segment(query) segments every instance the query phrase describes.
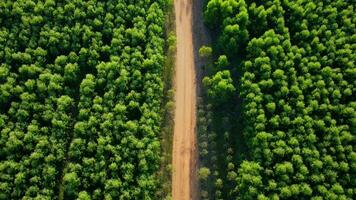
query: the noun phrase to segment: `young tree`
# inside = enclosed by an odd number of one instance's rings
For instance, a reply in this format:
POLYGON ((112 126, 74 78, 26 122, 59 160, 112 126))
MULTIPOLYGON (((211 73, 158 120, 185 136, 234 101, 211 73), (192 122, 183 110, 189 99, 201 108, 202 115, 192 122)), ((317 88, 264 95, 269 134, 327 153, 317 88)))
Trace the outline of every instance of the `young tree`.
POLYGON ((225 71, 220 71, 215 74, 212 78, 206 77, 204 77, 203 82, 204 86, 207 88, 208 92, 208 97, 210 97, 215 103, 219 104, 227 101, 232 95, 235 90, 232 79, 231 80, 230 72, 227 70, 223 70, 225 71))
POLYGON ((212 52, 212 48, 208 46, 202 45, 204 46, 200 47, 199 51, 199 55, 202 57, 210 58, 209 57, 211 56, 212 52))

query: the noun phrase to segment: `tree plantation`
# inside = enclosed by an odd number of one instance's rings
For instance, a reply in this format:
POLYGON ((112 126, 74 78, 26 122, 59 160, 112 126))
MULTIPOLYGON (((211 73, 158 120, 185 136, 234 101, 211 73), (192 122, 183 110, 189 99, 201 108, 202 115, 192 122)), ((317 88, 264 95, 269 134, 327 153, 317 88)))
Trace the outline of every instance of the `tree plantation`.
POLYGON ((0 4, 0 169, 0 199, 78 199, 82 200, 95 199, 153 199, 158 186, 158 180, 155 174, 159 167, 160 155, 159 126, 161 118, 159 114, 163 87, 161 76, 164 58, 164 16, 163 9, 166 4, 164 0, 87 0, 2 0, 0 4))
POLYGON ((353 200, 356 196, 356 66, 356 23, 355 0, 0 0, 0 200, 308 200, 353 200))
MULTIPOLYGON (((208 0, 204 14, 206 22, 213 35, 213 53, 214 65, 203 82, 206 87, 208 100, 216 110, 230 108, 224 115, 233 126, 229 133, 215 132, 206 123, 215 119, 203 114, 200 133, 200 150, 205 149, 205 153, 201 151, 200 156, 202 160, 200 174, 202 189, 201 195, 203 199, 311 199, 315 200, 328 199, 354 199, 356 192, 356 161, 355 144, 356 100, 355 96, 356 82, 355 54, 356 48, 356 25, 355 2, 346 0, 327 1, 311 0, 265 0, 261 1, 245 0, 208 0), (227 156, 236 151, 241 154, 232 159, 227 156), (229 86, 231 78, 236 89, 233 95, 233 86, 229 86), (234 138, 241 141, 226 141, 226 137, 234 138), (223 147, 222 143, 231 143, 230 147, 223 147), (241 118, 233 112, 241 112, 241 118), (241 142, 246 146, 241 150, 241 142), (220 99, 216 103, 216 94, 220 99), (223 100, 225 105, 218 104, 223 100)), ((212 113, 208 108, 205 112, 212 113)))

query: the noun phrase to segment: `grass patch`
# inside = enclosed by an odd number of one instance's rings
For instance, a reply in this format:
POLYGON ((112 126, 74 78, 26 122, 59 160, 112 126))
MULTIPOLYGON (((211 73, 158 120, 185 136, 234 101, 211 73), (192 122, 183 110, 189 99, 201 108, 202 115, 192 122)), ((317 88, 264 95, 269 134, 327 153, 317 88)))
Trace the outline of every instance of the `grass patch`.
POLYGON ((174 6, 173 0, 168 0, 167 5, 165 11, 166 14, 165 19, 166 22, 165 27, 165 38, 167 42, 165 48, 165 62, 162 75, 162 79, 164 84, 164 89, 161 110, 162 121, 161 126, 161 167, 158 173, 158 177, 160 182, 160 187, 157 193, 156 199, 163 199, 167 200, 171 199, 172 187, 171 189, 172 181, 172 154, 173 138, 174 116, 174 96, 173 81, 175 69, 176 42, 175 29, 174 6))

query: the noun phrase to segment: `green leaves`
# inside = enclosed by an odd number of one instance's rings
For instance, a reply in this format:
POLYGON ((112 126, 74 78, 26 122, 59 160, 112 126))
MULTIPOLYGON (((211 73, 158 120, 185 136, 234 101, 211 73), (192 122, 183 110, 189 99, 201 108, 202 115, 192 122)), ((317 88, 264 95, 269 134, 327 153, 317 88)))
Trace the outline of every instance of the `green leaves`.
POLYGON ((210 170, 208 168, 204 167, 203 167, 199 169, 199 178, 203 180, 207 180, 210 174, 210 170))
POLYGON ((164 56, 164 24, 163 1, 140 1, 135 3, 124 1, 114 3, 94 0, 57 3, 53 0, 39 1, 31 1, 16 0, 0 3, 0 50, 0 102, 0 199, 111 199, 140 199, 154 196, 158 183, 154 175, 159 168, 160 150, 158 137, 160 129, 160 118, 159 113, 163 88, 162 75, 164 56), (142 170, 132 170, 138 168, 142 170))
POLYGON ((72 197, 76 194, 77 188, 79 184, 79 180, 77 174, 74 172, 70 172, 72 173, 66 173, 63 178, 63 183, 65 187, 65 192, 66 190, 67 195, 72 197))
POLYGON ((233 86, 233 82, 230 76, 230 72, 227 70, 223 70, 225 71, 220 71, 215 74, 212 78, 206 77, 202 80, 204 85, 208 90, 208 96, 218 103, 224 102, 228 100, 231 96, 235 90, 235 87, 233 86))
POLYGON ((202 57, 207 57, 207 58, 211 56, 212 52, 212 48, 208 46, 203 46, 199 48, 199 55, 202 57))
MULTIPOLYGON (((242 108, 242 114, 226 112, 227 116, 240 116, 232 120, 243 119, 243 129, 235 130, 234 135, 243 135, 248 147, 246 155, 251 162, 244 161, 240 164, 236 189, 237 195, 227 185, 223 188, 228 192, 224 198, 229 199, 322 199, 328 198, 345 199, 353 197, 353 189, 352 176, 349 170, 351 155, 354 155, 349 135, 353 132, 352 123, 355 100, 351 96, 355 86, 354 81, 351 45, 354 38, 355 27, 350 23, 355 16, 350 2, 338 1, 328 3, 315 1, 290 1, 270 0, 261 2, 257 1, 227 0, 209 0, 204 13, 205 19, 214 36, 212 47, 213 57, 218 58, 212 71, 217 73, 210 77, 205 77, 203 83, 207 90, 208 101, 218 102, 216 109, 224 109, 222 102, 229 96, 237 96, 231 83, 236 83, 242 104, 228 105, 233 110, 242 108), (223 74, 230 69, 236 78, 223 74), (252 168, 257 177, 247 176, 252 168), (250 163, 258 163, 259 170, 250 163)), ((216 189, 216 194, 209 198, 220 198, 220 190, 216 189)), ((219 172, 226 173, 226 169, 221 168, 219 172)))

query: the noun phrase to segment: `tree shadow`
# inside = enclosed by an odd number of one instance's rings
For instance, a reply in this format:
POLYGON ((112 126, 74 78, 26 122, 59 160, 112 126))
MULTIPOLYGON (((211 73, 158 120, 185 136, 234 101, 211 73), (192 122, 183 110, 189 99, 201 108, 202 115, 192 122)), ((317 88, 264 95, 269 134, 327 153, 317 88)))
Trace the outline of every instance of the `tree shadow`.
MULTIPOLYGON (((213 106, 212 111, 211 124, 210 122, 208 132, 215 132, 217 136, 215 140, 216 144, 215 154, 217 157, 216 165, 220 177, 226 178, 228 172, 226 158, 228 154, 227 149, 222 146, 230 146, 233 150, 231 162, 235 165, 234 171, 236 172, 240 164, 246 157, 247 149, 243 134, 244 122, 242 114, 242 107, 243 101, 239 95, 238 86, 233 97, 225 103, 221 105, 217 105, 213 106), (229 133, 229 139, 224 138, 225 131, 229 133)), ((212 65, 212 60, 216 60, 219 55, 219 52, 213 52, 212 59, 201 58, 199 55, 199 48, 203 45, 211 46, 214 50, 219 49, 216 44, 218 44, 217 40, 219 29, 209 30, 204 24, 203 12, 208 0, 193 0, 193 21, 192 25, 194 53, 194 59, 196 70, 197 91, 196 93, 197 97, 201 97, 204 102, 198 102, 206 105, 214 103, 207 98, 205 90, 201 83, 204 76, 210 76, 216 72, 207 65, 212 65)), ((230 65, 229 69, 236 86, 241 76, 241 65, 242 61, 241 56, 237 55, 235 59, 230 61, 230 65)), ((227 181, 221 190, 224 199, 229 199, 233 197, 229 193, 234 189, 234 185, 229 184, 227 181)), ((206 162, 201 160, 203 162, 213 164, 211 161, 206 162)), ((210 183, 214 188, 214 181, 210 183)), ((209 155, 207 159, 211 159, 209 155)), ((210 197, 214 199, 214 195, 210 197)))

